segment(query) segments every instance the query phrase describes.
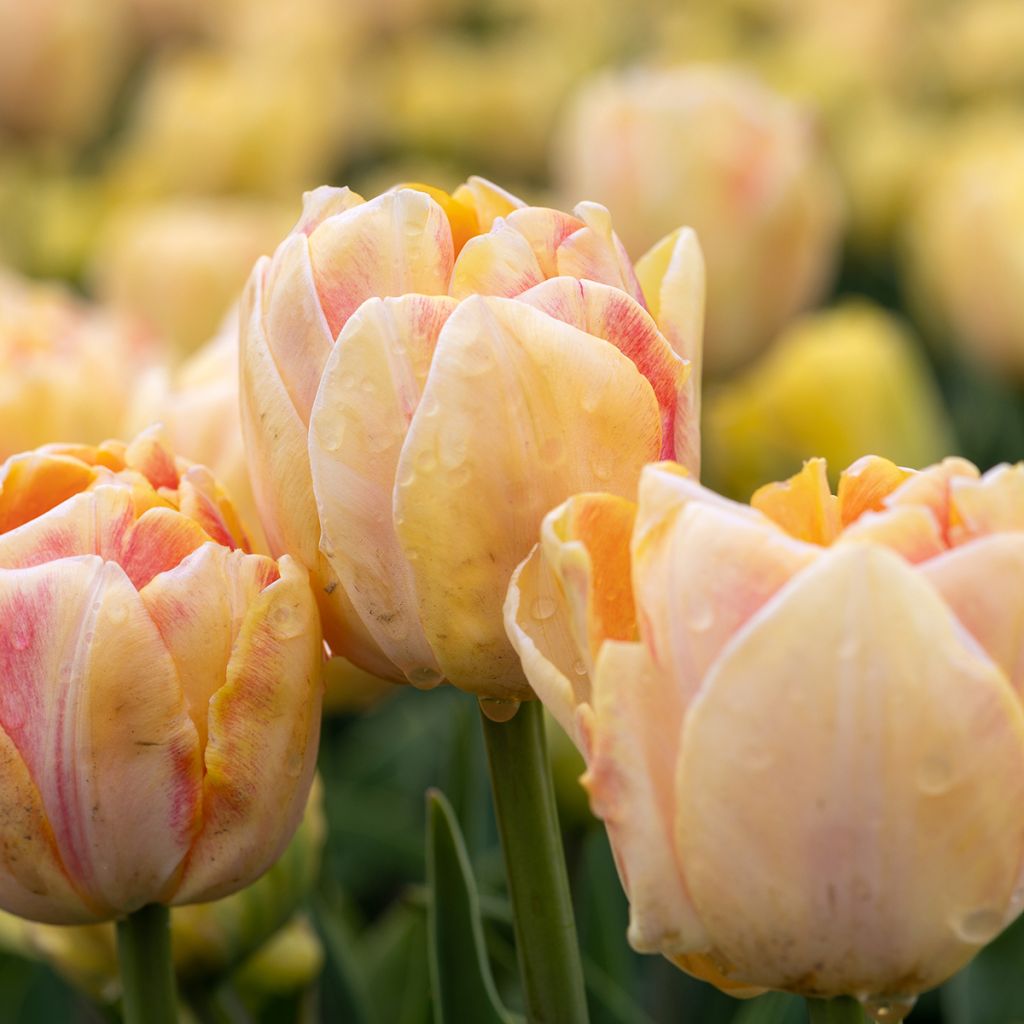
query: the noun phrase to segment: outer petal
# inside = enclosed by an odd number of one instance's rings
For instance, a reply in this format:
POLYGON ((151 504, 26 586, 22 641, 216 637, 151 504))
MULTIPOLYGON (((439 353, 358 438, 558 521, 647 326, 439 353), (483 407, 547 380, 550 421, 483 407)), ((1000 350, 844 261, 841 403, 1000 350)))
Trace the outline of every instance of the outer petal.
POLYGON ((291 234, 282 242, 268 268, 264 294, 265 303, 263 329, 274 362, 291 402, 303 423, 307 424, 323 367, 332 346, 334 337, 320 304, 312 269, 309 242, 304 234, 291 234))
POLYGON ((317 565, 319 530, 308 457, 306 427, 293 406, 270 352, 264 329, 263 304, 264 277, 270 263, 262 259, 255 267, 244 296, 240 324, 240 401, 243 432, 253 489, 268 542, 274 555, 289 552, 309 567, 317 565))
POLYGON ((529 695, 522 671, 501 627, 501 604, 512 572, 534 544, 543 514, 573 493, 597 489, 630 496, 642 465, 656 454, 660 446, 659 414, 653 390, 631 362, 610 345, 513 300, 477 297, 463 301, 442 330, 428 382, 400 458, 395 510, 400 540, 411 562, 425 630, 445 675, 460 687, 493 697, 529 695), (606 387, 599 415, 592 413, 591 397, 606 387))
POLYGON ((758 614, 719 659, 686 719, 678 777, 677 836, 688 889, 712 940, 742 980, 807 993, 911 994, 938 983, 960 966, 1005 923, 1024 852, 1024 712, 1001 672, 976 647, 930 586, 901 559, 879 547, 850 545, 831 550, 758 614))
POLYGON ((946 544, 931 510, 926 507, 910 505, 901 505, 894 508, 876 512, 866 512, 850 526, 840 534, 836 542, 840 544, 869 542, 884 546, 900 554, 911 563, 922 563, 946 551, 946 544))
POLYGON ((677 441, 677 458, 696 475, 700 464, 700 423, 705 295, 705 269, 703 257, 695 232, 689 228, 680 228, 655 245, 636 264, 636 273, 646 299, 647 308, 674 350, 691 364, 691 373, 682 395, 679 421, 685 432, 677 441))
POLYGON ((1019 693, 1024 695, 1024 534, 1016 532, 988 536, 961 547, 955 548, 920 566, 920 571, 935 587, 963 625, 1001 668, 1019 693))
MULTIPOLYGON (((0 903, 7 911, 29 919, 51 923, 79 923, 94 920, 97 911, 80 898, 66 875, 39 792, 20 754, 6 732, 0 729, 0 778, 4 779, 0 792, 0 903)), ((6 662, 10 656, 8 651, 1 650, 0 659, 6 662)), ((0 644, 10 644, 10 635, 0 637, 0 644)))
POLYGON ((661 952, 668 955, 707 950, 708 938, 686 890, 675 848, 675 777, 684 710, 685 697, 669 676, 657 670, 642 644, 610 641, 602 647, 595 671, 591 762, 583 781, 590 794, 593 812, 604 820, 630 906, 629 942, 639 952, 661 952))
POLYGON ((453 263, 453 243, 448 219, 441 207, 425 193, 414 189, 397 189, 323 221, 308 237, 314 278, 331 333, 336 336, 350 315, 368 298, 400 295, 410 293, 447 294, 453 263))
POLYGON ((661 494, 651 490, 651 473, 646 473, 641 486, 639 517, 643 530, 638 530, 633 543, 633 578, 641 633, 658 668, 672 678, 683 699, 691 700, 702 685, 709 668, 738 629, 783 587, 788 581, 821 554, 818 548, 790 537, 763 517, 737 514, 728 504, 700 500, 700 496, 672 507, 656 522, 653 505, 661 494))
POLYGON ((949 537, 951 488, 956 480, 976 480, 980 473, 972 463, 957 457, 950 457, 937 464, 912 474, 884 499, 885 507, 892 508, 904 505, 914 505, 930 508, 945 540, 949 537))
POLYGON ((172 885, 197 828, 201 764, 196 732, 187 714, 174 667, 132 584, 117 565, 92 556, 58 561, 33 568, 0 572, 0 630, 4 631, 0 724, 18 749, 39 792, 63 862, 76 887, 99 913, 123 913, 164 897, 172 885))
POLYGON ((673 351, 645 310, 634 300, 620 289, 593 282, 560 276, 544 282, 520 296, 521 300, 572 326, 608 341, 630 358, 651 384, 662 411, 662 445, 660 457, 666 459, 674 458, 677 436, 686 436, 687 428, 678 423, 680 397, 690 369, 673 351))
POLYGON ((216 899, 251 883, 275 861, 290 839, 302 815, 315 768, 322 696, 323 651, 316 610, 306 572, 287 556, 280 561, 281 577, 252 601, 232 651, 225 683, 210 700, 202 800, 203 828, 191 852, 180 887, 173 895, 174 904, 216 899))
POLYGON ((389 661, 415 683, 417 670, 436 682, 442 675, 420 624, 412 574, 395 531, 393 508, 395 476, 403 443, 426 380, 438 334, 457 303, 444 296, 406 296, 399 299, 368 300, 346 323, 326 368, 314 408, 308 446, 326 556, 363 623, 389 661))
POLYGON ((505 605, 506 630, 531 686, 580 749, 586 751, 586 738, 578 728, 577 708, 590 703, 593 661, 605 638, 631 640, 637 635, 630 580, 629 537, 636 509, 632 502, 610 494, 584 494, 575 496, 546 516, 542 525, 542 542, 514 572, 505 605))
POLYGON ((964 475, 950 480, 950 539, 952 544, 962 544, 970 540, 1003 531, 1024 531, 1024 464, 995 466, 979 480, 964 475))

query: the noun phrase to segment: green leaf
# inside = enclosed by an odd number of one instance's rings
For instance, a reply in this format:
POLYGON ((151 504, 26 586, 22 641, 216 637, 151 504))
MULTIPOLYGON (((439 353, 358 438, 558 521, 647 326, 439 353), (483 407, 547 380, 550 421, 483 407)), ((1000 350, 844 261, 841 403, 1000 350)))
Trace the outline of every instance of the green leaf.
POLYGON ((1021 970, 1024 963, 1024 915, 976 956, 974 960, 943 986, 941 991, 944 1018, 952 1024, 1016 1024, 1024 1021, 1024 988, 1021 984, 1021 970))
POLYGON ((477 891, 464 842, 452 809, 443 794, 431 789, 427 795, 427 875, 431 896, 428 910, 430 966, 436 1024, 518 1024, 519 1019, 502 1005, 495 986, 486 952, 477 891))
POLYGON ((802 998, 781 993, 770 993, 744 1003, 732 1020, 732 1024, 805 1024, 808 1015, 802 998))

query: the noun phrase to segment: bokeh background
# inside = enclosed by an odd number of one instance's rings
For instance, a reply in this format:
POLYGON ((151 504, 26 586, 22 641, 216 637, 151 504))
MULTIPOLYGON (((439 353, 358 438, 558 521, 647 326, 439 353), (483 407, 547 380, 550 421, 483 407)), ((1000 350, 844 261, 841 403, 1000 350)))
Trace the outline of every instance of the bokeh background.
MULTIPOLYGON (((238 496, 257 546, 263 542, 246 482, 237 423, 233 305, 256 256, 271 251, 299 213, 301 191, 329 181, 371 195, 401 180, 451 186, 480 173, 532 202, 570 207, 582 198, 604 202, 633 258, 682 222, 697 227, 709 266, 703 414, 705 482, 737 498, 798 469, 805 456, 826 455, 834 472, 869 451, 915 467, 958 453, 985 467, 1024 455, 1024 3, 1008 0, 282 0, 0 0, 0 456, 48 441, 98 441, 160 420, 182 454, 211 464, 238 496)), ((397 691, 333 662, 321 764, 323 787, 295 844, 272 875, 228 905, 177 915, 178 960, 189 1012, 199 1021, 347 1020, 361 1024, 430 1022, 423 842, 425 789, 440 786, 457 810, 480 888, 489 952, 504 997, 516 1006, 515 954, 474 704, 461 693, 397 691)), ((740 1004, 625 945, 626 909, 603 831, 589 815, 574 752, 553 730, 552 751, 594 1024, 787 1024, 804 1019, 800 1002, 780 995, 740 1004)), ((6 918, 0 928, 0 1021, 116 1020, 117 987, 110 932, 30 928, 6 918)), ((912 1024, 1008 1024, 1024 1020, 1024 926, 1015 926, 911 1014, 912 1024)))

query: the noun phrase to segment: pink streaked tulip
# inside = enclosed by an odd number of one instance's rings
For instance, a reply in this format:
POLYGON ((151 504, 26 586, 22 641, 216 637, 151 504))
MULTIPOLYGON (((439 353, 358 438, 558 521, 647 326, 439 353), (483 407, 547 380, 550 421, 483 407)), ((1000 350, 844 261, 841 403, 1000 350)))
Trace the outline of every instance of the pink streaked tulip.
POLYGON ((4 679, 0 714, 0 907, 24 917, 51 923, 76 923, 122 916, 152 902, 179 904, 217 899, 250 884, 275 861, 298 825, 313 776, 320 715, 322 641, 307 573, 293 561, 252 554, 230 502, 205 468, 175 458, 150 432, 128 445, 50 446, 10 458, 0 470, 0 657, 4 679))
POLYGON ((812 460, 791 480, 763 487, 746 506, 718 497, 668 462, 644 470, 637 504, 608 494, 577 495, 545 517, 540 543, 513 576, 505 608, 507 629, 532 685, 584 753, 592 808, 606 823, 631 907, 629 938, 637 950, 664 953, 683 968, 728 990, 780 989, 811 996, 858 995, 880 1019, 897 1020, 918 992, 942 982, 1016 917, 1024 905, 1024 717, 1020 700, 1024 679, 1024 465, 997 467, 982 477, 971 463, 952 458, 918 473, 869 456, 848 467, 832 495, 823 460, 812 460))
POLYGON ((531 691, 502 628, 501 607, 508 576, 527 553, 545 512, 577 491, 598 488, 632 496, 643 464, 661 456, 697 465, 697 374, 703 296, 701 255, 693 233, 681 228, 632 267, 602 206, 582 202, 573 214, 529 206, 483 179, 471 179, 452 194, 424 186, 399 187, 368 202, 346 189, 321 188, 309 194, 297 228, 253 271, 242 311, 241 362, 243 425, 256 498, 272 550, 294 554, 314 575, 331 649, 378 676, 427 688, 445 680, 494 702, 527 699, 531 691))

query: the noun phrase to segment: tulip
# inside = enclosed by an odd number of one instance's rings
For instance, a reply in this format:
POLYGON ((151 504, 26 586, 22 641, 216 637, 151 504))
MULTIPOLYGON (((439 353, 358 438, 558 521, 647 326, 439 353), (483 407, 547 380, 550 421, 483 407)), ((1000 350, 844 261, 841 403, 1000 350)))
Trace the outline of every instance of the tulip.
POLYGON ((0 907, 29 919, 65 924, 124 917, 149 904, 181 904, 217 899, 248 885, 273 863, 295 831, 312 781, 319 725, 322 643, 306 572, 292 560, 251 554, 231 503, 206 469, 175 458, 150 431, 128 445, 109 441, 97 447, 53 445, 10 458, 0 470, 0 642, 5 682, 0 708, 0 907))
POLYGON ((705 482, 729 495, 746 499, 760 485, 798 470, 807 451, 818 451, 831 466, 848 465, 862 450, 874 451, 902 465, 921 467, 936 461, 953 446, 951 426, 936 385, 912 335, 901 322, 866 301, 848 301, 832 309, 803 316, 788 327, 756 363, 706 396, 704 430, 705 482))
POLYGON ((1024 464, 980 473, 965 460, 951 459, 915 473, 879 457, 864 457, 841 474, 837 494, 831 494, 823 460, 813 459, 792 479, 759 489, 748 506, 725 500, 667 462, 644 469, 637 504, 610 494, 577 495, 545 517, 539 544, 513 575, 505 610, 508 632, 536 692, 583 751, 592 809, 605 821, 631 907, 629 939, 637 950, 663 953, 685 969, 728 990, 782 989, 812 997, 860 996, 878 1020, 901 1020, 915 994, 949 977, 1024 907, 1024 727, 1021 622, 1024 566, 1024 464))
POLYGON ((922 186, 908 228, 907 267, 915 303, 936 335, 952 340, 971 357, 1019 380, 1024 379, 1024 261, 1020 227, 1024 220, 1024 203, 1019 185, 1024 171, 1024 122, 1017 113, 998 115, 983 114, 962 125, 922 186))
POLYGON ((841 209, 837 180, 820 147, 810 115, 743 73, 727 68, 698 67, 600 77, 582 89, 571 107, 559 136, 558 170, 563 190, 591 196, 609 207, 631 252, 652 244, 667 224, 687 223, 697 231, 707 260, 708 307, 705 351, 709 373, 727 373, 762 348, 790 317, 817 299, 828 285, 838 253, 841 209))
POLYGON ((471 179, 452 195, 427 187, 401 187, 367 202, 347 189, 321 188, 307 195, 303 217, 272 257, 256 264, 243 303, 240 343, 243 425, 255 493, 272 551, 291 553, 313 573, 330 648, 376 676, 429 688, 444 679, 489 701, 490 712, 508 715, 531 692, 502 627, 501 606, 509 574, 526 553, 544 512, 577 490, 597 487, 632 495, 643 463, 671 452, 695 465, 697 391, 684 358, 700 351, 701 257, 692 231, 678 230, 653 249, 633 270, 601 206, 582 202, 572 214, 529 206, 483 179, 471 179))
POLYGON ((59 286, 34 282, 0 271, 0 459, 57 438, 97 443, 119 431, 124 408, 128 405, 139 374, 154 363, 158 351, 151 336, 135 322, 79 300, 59 286))

